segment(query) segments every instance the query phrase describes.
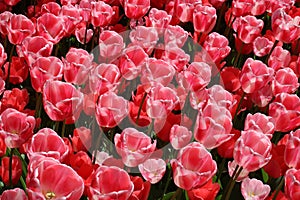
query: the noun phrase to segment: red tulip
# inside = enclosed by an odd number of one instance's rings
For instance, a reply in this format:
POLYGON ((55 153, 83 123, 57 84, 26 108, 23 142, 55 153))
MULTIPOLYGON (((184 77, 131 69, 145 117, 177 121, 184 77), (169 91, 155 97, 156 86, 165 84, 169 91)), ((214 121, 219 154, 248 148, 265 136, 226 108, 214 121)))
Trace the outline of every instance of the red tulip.
POLYGON ((100 96, 96 106, 96 117, 98 125, 102 127, 107 127, 111 128, 116 126, 127 116, 128 112, 128 104, 127 100, 111 91, 108 91, 100 96))
POLYGON ((216 23, 217 18, 216 9, 212 6, 208 6, 199 4, 195 6, 193 13, 193 20, 194 30, 199 33, 209 33, 214 27, 216 23))
POLYGON ((93 167, 92 162, 90 158, 86 152, 80 151, 75 154, 71 154, 70 159, 70 166, 76 171, 78 175, 82 177, 82 179, 86 180, 89 178, 93 171, 93 167))
POLYGON ((70 138, 72 143, 72 148, 74 152, 85 151, 89 150, 89 147, 90 149, 92 143, 92 139, 91 130, 87 128, 82 126, 83 127, 75 128, 73 132, 73 136, 70 138))
POLYGON ((127 172, 117 167, 112 167, 100 166, 94 173, 91 178, 91 183, 89 189, 88 187, 89 193, 89 198, 92 199, 114 199, 125 200, 129 198, 134 189, 134 186, 130 179, 130 177, 127 172))
POLYGON ((27 154, 30 160, 35 154, 46 156, 44 157, 51 157, 56 159, 62 161, 65 159, 69 152, 69 148, 68 147, 64 142, 62 138, 54 131, 48 128, 44 128, 40 130, 33 136, 28 144, 27 149, 27 154))
POLYGON ((300 170, 295 169, 291 169, 287 171, 285 175, 285 185, 284 190, 286 195, 289 200, 296 200, 300 198, 300 170))
POLYGON ((24 113, 18 111, 12 108, 8 108, 1 114, 0 119, 0 134, 4 136, 6 146, 10 148, 17 148, 19 147, 27 141, 33 134, 33 130, 35 126, 35 118, 24 113))
POLYGON ((102 1, 97 1, 99 2, 92 2, 91 5, 92 5, 91 10, 91 22, 94 27, 103 27, 108 26, 112 18, 113 14, 113 10, 111 6, 107 4, 102 1))
POLYGON ((5 109, 9 108, 13 108, 19 111, 23 111, 29 101, 29 94, 27 90, 25 89, 19 90, 21 89, 15 88, 11 89, 13 90, 5 90, 3 94, 3 96, 1 100, 1 114, 5 109))
POLYGON ((271 154, 272 144, 269 138, 263 133, 259 131, 251 130, 247 130, 249 131, 242 131, 240 138, 237 140, 235 145, 233 157, 237 164, 245 169, 250 172, 256 171, 258 169, 264 166, 269 162, 271 158, 271 154))
POLYGON ((237 17, 244 16, 250 14, 252 9, 254 6, 254 0, 233 0, 232 3, 232 12, 233 16, 237 17))
POLYGON ((1 178, 4 183, 4 184, 8 185, 10 184, 9 171, 12 170, 12 184, 15 185, 17 184, 21 176, 22 172, 22 162, 19 157, 14 155, 12 158, 12 162, 11 169, 10 168, 10 158, 8 157, 3 157, 1 163, 0 170, 0 174, 1 178))
POLYGON ((295 132, 291 132, 289 135, 287 143, 286 143, 284 155, 284 160, 288 167, 291 168, 300 169, 300 161, 299 157, 300 153, 300 130, 296 130, 295 132))
POLYGON ((38 35, 42 36, 46 39, 54 44, 57 44, 65 35, 65 26, 64 22, 63 17, 59 16, 55 16, 55 15, 50 13, 46 13, 42 15, 37 19, 37 31, 38 35))
POLYGON ((207 183, 199 188, 193 189, 188 191, 188 196, 190 200, 210 200, 215 199, 220 189, 220 185, 217 183, 213 183, 211 178, 207 183))
POLYGON ((26 200, 28 199, 24 191, 25 190, 23 190, 19 188, 13 188, 15 189, 11 189, 3 191, 2 195, 0 195, 0 199, 3 200, 26 200))
POLYGON ((232 128, 231 133, 229 134, 234 134, 234 136, 232 137, 227 141, 223 143, 219 146, 217 147, 217 151, 220 156, 224 158, 233 158, 233 154, 234 148, 235 143, 240 136, 242 132, 236 129, 232 128))
POLYGON ((240 89, 241 85, 239 78, 241 73, 242 72, 238 69, 234 67, 226 67, 220 72, 221 78, 224 84, 224 87, 227 91, 231 92, 235 92, 240 89))
POLYGON ((147 182, 143 182, 143 179, 141 177, 137 176, 130 176, 130 178, 134 185, 134 189, 132 194, 131 195, 128 200, 147 200, 150 192, 150 188, 151 186, 150 182, 146 181, 147 182))
POLYGON ((279 69, 276 73, 275 78, 272 82, 272 90, 274 95, 281 93, 288 93, 292 94, 293 93, 297 90, 299 86, 298 79, 297 75, 294 73, 292 69, 288 68, 282 68, 284 69, 279 69))
POLYGON ((86 50, 78 48, 70 48, 67 54, 65 60, 64 58, 62 59, 64 63, 64 78, 67 82, 79 85, 84 84, 87 79, 88 79, 88 75, 92 67, 93 55, 88 53, 86 50))
POLYGON ((0 16, 0 32, 3 36, 7 36, 8 34, 8 23, 13 15, 12 13, 8 11, 5 11, 1 13, 0 16))
POLYGON ((140 132, 133 128, 127 128, 123 130, 121 134, 116 134, 114 138, 116 149, 118 153, 122 158, 123 163, 127 166, 131 167, 135 167, 147 160, 154 151, 156 147, 156 140, 152 143, 151 138, 142 132, 140 132))
MULTIPOLYGON (((14 84, 19 84, 26 80, 28 76, 28 70, 29 68, 25 61, 26 60, 22 57, 16 57, 14 56, 10 59, 12 59, 10 63, 10 71, 9 82, 13 83, 14 84)), ((8 76, 8 72, 9 62, 8 62, 4 65, 5 72, 8 76)))
POLYGON ((277 95, 276 95, 274 100, 269 106, 269 116, 273 118, 274 119, 275 127, 275 131, 280 131, 285 132, 290 131, 294 129, 300 125, 300 119, 299 115, 300 111, 300 100, 298 96, 294 94, 281 93, 277 95))
POLYGON ((150 8, 150 0, 124 0, 124 7, 125 15, 130 19, 139 19, 145 15, 148 11, 150 8))
POLYGON ((17 50, 19 57, 24 57, 26 60, 27 64, 31 67, 32 63, 35 62, 36 59, 40 57, 46 57, 50 56, 53 48, 53 43, 41 36, 35 36, 31 37, 28 37, 23 40, 20 46, 17 46, 17 50))
POLYGON ((35 27, 32 21, 25 16, 20 14, 18 15, 13 14, 10 18, 7 25, 8 37, 9 41, 13 44, 21 44, 23 40, 27 37, 32 35, 35 31, 35 27))
POLYGON ((48 80, 44 85, 43 92, 43 103, 45 111, 50 118, 54 121, 62 121, 80 113, 83 99, 83 94, 75 88, 72 84, 59 81, 52 80, 48 80))
POLYGON ((56 57, 51 56, 49 57, 40 57, 33 63, 31 68, 30 70, 30 74, 31 82, 32 86, 36 92, 42 92, 43 87, 46 81, 49 80, 62 80, 63 70, 63 64, 61 60, 56 57))
POLYGON ((260 89, 268 83, 270 82, 273 76, 274 70, 266 65, 262 62, 258 60, 253 60, 252 58, 248 58, 244 64, 243 68, 242 68, 240 80, 243 91, 247 93, 252 93, 260 89))
POLYGON ((215 161, 212 158, 211 154, 206 150, 204 146, 197 142, 193 142, 188 145, 180 150, 178 154, 177 159, 173 159, 170 161, 172 166, 174 183, 179 187, 186 190, 189 190, 200 187, 206 184, 215 174, 217 170, 217 166, 215 161))
POLYGON ((59 15, 61 11, 61 7, 58 3, 50 1, 51 2, 43 3, 42 2, 41 9, 41 15, 46 14, 44 13, 49 13, 53 14, 57 16, 59 16, 59 15))

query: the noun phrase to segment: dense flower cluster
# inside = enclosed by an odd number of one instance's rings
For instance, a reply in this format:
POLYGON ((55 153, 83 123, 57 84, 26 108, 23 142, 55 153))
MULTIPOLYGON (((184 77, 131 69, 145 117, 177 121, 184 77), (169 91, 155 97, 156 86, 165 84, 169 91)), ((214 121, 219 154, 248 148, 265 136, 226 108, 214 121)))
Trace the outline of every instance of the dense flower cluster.
POLYGON ((262 199, 300 200, 300 105, 299 88, 300 66, 300 0, 294 0, 159 0, 0 0, 0 199, 18 200, 53 199, 101 199, 139 200, 154 199, 189 199, 194 200, 262 199))

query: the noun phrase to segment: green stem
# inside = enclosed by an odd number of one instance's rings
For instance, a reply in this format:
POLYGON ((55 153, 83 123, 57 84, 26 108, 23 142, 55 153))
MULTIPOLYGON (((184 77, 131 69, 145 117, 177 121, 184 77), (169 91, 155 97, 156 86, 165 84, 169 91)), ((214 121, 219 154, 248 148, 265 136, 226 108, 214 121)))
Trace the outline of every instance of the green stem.
MULTIPOLYGON (((36 99, 35 113, 35 117, 36 119, 40 118, 41 113, 42 99, 42 94, 40 93, 36 93, 36 97, 37 101, 36 99)), ((36 131, 41 127, 37 127, 35 128, 36 130, 34 131, 36 131)))
POLYGON ((27 196, 27 188, 26 183, 23 177, 21 175, 20 180, 21 184, 27 196))
POLYGON ((151 136, 152 130, 153 132, 154 124, 154 119, 152 119, 150 126, 149 124, 147 135, 151 136))
POLYGON ((222 196, 222 200, 229 200, 229 199, 231 195, 231 193, 234 187, 236 180, 241 172, 243 168, 238 166, 235 169, 233 174, 227 186, 226 187, 224 194, 226 194, 222 196))
POLYGON ((61 135, 62 139, 65 135, 66 123, 66 120, 63 121, 63 122, 61 135))
POLYGON ((236 122, 238 113, 240 109, 245 96, 245 92, 243 92, 243 93, 240 100, 234 115, 233 122, 234 125, 236 122))
POLYGON ((241 52, 244 46, 244 43, 242 43, 237 54, 236 58, 235 58, 233 66, 236 67, 237 67, 237 65, 241 55, 241 52))
POLYGON ((169 163, 167 166, 169 171, 166 184, 164 188, 162 198, 160 199, 164 199, 163 198, 166 193, 170 182, 172 171, 171 165, 169 163))
POLYGON ((217 174, 217 178, 216 182, 218 182, 219 181, 222 174, 223 169, 224 171, 224 167, 226 160, 226 158, 222 158, 221 164, 220 164, 218 173, 217 174))
POLYGON ((58 132, 59 128, 59 125, 60 121, 55 121, 54 123, 53 130, 56 132, 58 132))
POLYGON ((277 197, 284 183, 284 177, 282 176, 279 184, 275 190, 275 193, 272 199, 272 200, 276 200, 277 197))
POLYGON ((145 100, 147 96, 147 95, 146 91, 141 101, 141 103, 139 107, 139 109, 137 115, 136 123, 138 126, 138 123, 140 116, 142 108, 144 104, 145 100))

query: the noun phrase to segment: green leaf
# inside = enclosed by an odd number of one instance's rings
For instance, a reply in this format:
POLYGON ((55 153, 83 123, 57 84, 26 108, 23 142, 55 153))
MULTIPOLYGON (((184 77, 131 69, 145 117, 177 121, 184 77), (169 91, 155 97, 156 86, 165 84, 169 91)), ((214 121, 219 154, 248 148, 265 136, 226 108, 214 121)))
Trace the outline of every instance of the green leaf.
POLYGON ((175 193, 175 191, 165 194, 162 200, 167 200, 171 199, 171 198, 175 193))
POLYGON ((189 200, 188 193, 185 189, 184 191, 185 197, 186 200, 189 200))
POLYGON ((268 182, 269 178, 268 174, 263 170, 265 169, 261 169, 263 178, 263 180, 266 184, 268 182))
POLYGON ((217 196, 215 200, 221 200, 222 196, 223 195, 218 195, 220 196, 217 196))

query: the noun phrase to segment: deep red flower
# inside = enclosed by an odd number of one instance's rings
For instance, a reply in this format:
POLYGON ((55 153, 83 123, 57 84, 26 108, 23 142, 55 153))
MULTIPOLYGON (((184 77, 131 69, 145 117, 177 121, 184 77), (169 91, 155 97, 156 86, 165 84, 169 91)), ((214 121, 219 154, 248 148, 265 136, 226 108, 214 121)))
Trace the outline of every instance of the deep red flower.
MULTIPOLYGON (((14 155, 12 158, 12 169, 11 167, 12 173, 12 184, 15 185, 17 184, 21 176, 22 172, 22 162, 19 157, 14 155)), ((10 164, 10 158, 8 157, 3 157, 1 161, 0 171, 0 175, 2 180, 4 183, 4 184, 9 185, 10 183, 9 176, 10 164)))
POLYGON ((188 196, 190 200, 210 200, 215 199, 219 191, 220 187, 221 186, 217 183, 213 183, 211 178, 207 183, 199 188, 193 189, 188 191, 188 196))
POLYGON ((21 89, 21 90, 17 88, 13 88, 12 90, 5 90, 3 94, 3 96, 1 100, 1 112, 8 108, 13 108, 19 111, 23 111, 29 101, 29 94, 27 90, 25 89, 21 89))
POLYGON ((144 182, 142 178, 138 176, 130 176, 130 178, 134 185, 134 189, 131 195, 128 200, 147 200, 150 192, 151 183, 147 181, 144 182))

